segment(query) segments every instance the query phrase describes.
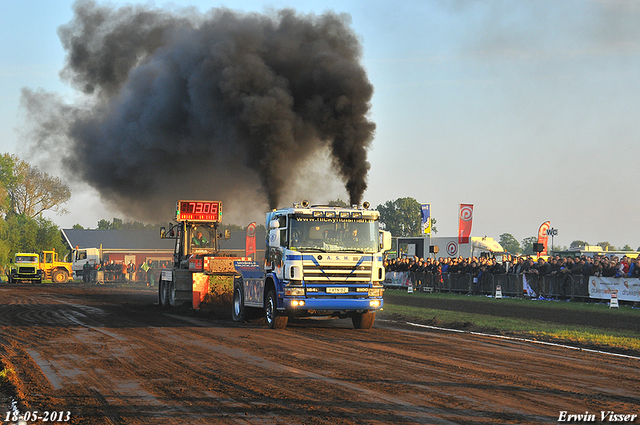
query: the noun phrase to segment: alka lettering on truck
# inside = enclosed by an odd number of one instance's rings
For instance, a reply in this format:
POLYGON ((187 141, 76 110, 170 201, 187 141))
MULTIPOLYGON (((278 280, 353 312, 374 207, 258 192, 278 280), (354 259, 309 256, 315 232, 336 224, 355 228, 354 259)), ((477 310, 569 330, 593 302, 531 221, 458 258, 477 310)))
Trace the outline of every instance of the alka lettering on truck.
POLYGON ((379 212, 368 209, 368 202, 358 207, 309 206, 308 202, 304 201, 289 208, 284 208, 266 213, 266 224, 268 231, 266 257, 261 274, 256 273, 258 262, 253 267, 243 263, 234 282, 232 317, 237 321, 262 314, 270 328, 285 328, 290 317, 326 316, 352 319, 355 328, 366 329, 373 327, 376 312, 383 308, 383 282, 385 277, 383 261, 383 253, 391 247, 391 236, 389 232, 379 230, 379 212))

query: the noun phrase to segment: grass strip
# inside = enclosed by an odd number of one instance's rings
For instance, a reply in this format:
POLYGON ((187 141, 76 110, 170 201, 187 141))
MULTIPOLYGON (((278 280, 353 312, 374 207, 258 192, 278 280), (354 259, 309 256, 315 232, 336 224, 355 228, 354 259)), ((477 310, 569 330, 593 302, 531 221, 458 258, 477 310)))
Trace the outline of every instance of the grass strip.
POLYGON ((425 294, 419 293, 409 294, 395 291, 392 295, 385 293, 384 315, 399 320, 414 321, 422 324, 481 332, 494 333, 559 343, 569 343, 581 346, 595 346, 601 348, 613 348, 617 351, 640 353, 640 332, 626 329, 622 330, 607 329, 602 327, 553 322, 554 312, 567 311, 580 315, 597 313, 602 314, 621 315, 636 323, 640 323, 640 309, 624 306, 619 309, 610 309, 606 304, 567 302, 539 301, 527 299, 505 298, 498 300, 488 297, 451 294, 425 294), (513 306, 522 313, 522 317, 515 316, 507 317, 484 312, 482 307, 484 303, 497 303, 513 306), (481 313, 454 310, 449 303, 448 308, 432 307, 440 301, 454 301, 462 306, 461 310, 477 307, 481 313), (531 319, 525 309, 543 311, 546 320, 531 319), (421 297, 430 301, 430 306, 426 307, 406 304, 410 299, 414 305, 416 299, 421 297))

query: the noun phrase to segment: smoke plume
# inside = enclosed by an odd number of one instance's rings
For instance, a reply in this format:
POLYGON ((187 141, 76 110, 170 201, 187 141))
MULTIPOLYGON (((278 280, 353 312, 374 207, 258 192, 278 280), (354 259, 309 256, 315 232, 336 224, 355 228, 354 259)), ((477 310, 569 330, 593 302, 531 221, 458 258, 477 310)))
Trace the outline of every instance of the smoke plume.
POLYGON ((58 29, 68 59, 60 75, 82 93, 82 100, 70 105, 55 104, 51 95, 24 89, 22 101, 39 122, 41 144, 53 134, 62 135, 64 163, 72 174, 96 188, 104 198, 132 216, 154 217, 172 207, 177 198, 208 198, 230 200, 245 197, 259 197, 272 208, 278 207, 287 186, 305 173, 300 164, 323 149, 330 149, 332 165, 344 183, 352 204, 360 202, 366 186, 368 169, 367 152, 376 126, 367 118, 373 89, 360 62, 362 49, 347 16, 330 12, 319 15, 302 15, 289 8, 264 14, 242 13, 216 8, 204 14, 191 9, 171 12, 146 6, 106 7, 87 0, 75 3, 73 20, 58 29))

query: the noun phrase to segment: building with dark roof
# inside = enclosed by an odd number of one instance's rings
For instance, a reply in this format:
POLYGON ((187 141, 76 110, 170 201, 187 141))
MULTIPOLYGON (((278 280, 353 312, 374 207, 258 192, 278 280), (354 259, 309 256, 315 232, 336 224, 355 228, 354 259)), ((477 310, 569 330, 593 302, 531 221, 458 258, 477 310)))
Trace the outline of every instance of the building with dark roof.
POLYGON ((106 250, 161 251, 168 251, 172 254, 174 247, 174 240, 170 239, 160 239, 159 231, 151 230, 104 230, 82 229, 63 229, 62 232, 64 239, 71 249, 82 248, 102 248, 106 250))
MULTIPOLYGON (((107 230, 85 229, 61 229, 63 238, 72 251, 72 258, 74 273, 77 278, 82 275, 82 269, 85 263, 115 262, 127 264, 131 261, 138 266, 151 260, 155 267, 162 267, 168 265, 173 259, 175 239, 161 239, 158 231, 152 230, 107 230)), ((218 242, 220 251, 239 257, 245 257, 245 248, 246 232, 242 231, 231 232, 231 237, 228 241, 223 239, 218 242)), ((256 232, 256 243, 257 253, 254 258, 259 260, 264 257, 264 252, 266 232, 256 232)))

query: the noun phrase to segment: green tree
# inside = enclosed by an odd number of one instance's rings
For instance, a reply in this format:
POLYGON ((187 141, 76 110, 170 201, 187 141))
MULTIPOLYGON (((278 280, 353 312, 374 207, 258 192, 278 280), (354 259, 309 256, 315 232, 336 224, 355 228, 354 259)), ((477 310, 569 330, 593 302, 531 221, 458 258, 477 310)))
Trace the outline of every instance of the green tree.
POLYGON ((4 187, 5 195, 0 192, 0 197, 4 196, 2 203, 7 213, 22 214, 32 218, 47 210, 61 214, 68 213, 63 206, 69 199, 71 195, 69 187, 59 178, 48 174, 20 159, 16 156, 5 153, 0 164, 0 181, 4 187), (8 195, 8 209, 7 206, 7 197, 8 195))
MULTIPOLYGON (((422 220, 421 205, 414 198, 408 197, 403 198, 399 198, 394 201, 388 201, 383 205, 379 205, 375 208, 380 212, 380 221, 384 229, 390 232, 395 237, 413 237, 422 236, 422 220)), ((437 220, 431 216, 431 231, 433 235, 439 233, 436 226, 437 220)))
POLYGON ((339 207, 347 207, 349 206, 346 202, 339 198, 338 199, 331 201, 328 202, 329 207, 330 206, 339 207))
POLYGON ((83 230, 84 228, 83 226, 78 223, 72 226, 72 229, 76 229, 83 230))
POLYGON ((603 250, 608 251, 615 251, 616 249, 616 248, 606 241, 602 242, 598 242, 597 245, 601 247, 602 247, 603 250))
POLYGON ((384 228, 396 237, 401 237, 420 236, 421 232, 421 206, 414 198, 408 197, 403 198, 399 198, 394 201, 388 201, 383 205, 378 205, 376 209, 380 212, 380 221, 384 224, 384 228))
POLYGON ((508 252, 514 254, 519 254, 522 250, 520 244, 515 237, 511 234, 507 233, 500 234, 499 242, 503 249, 508 252))
POLYGON ((35 219, 37 226, 36 240, 37 252, 40 252, 44 250, 53 250, 57 251, 61 260, 69 253, 69 248, 64 242, 59 227, 52 221, 40 216, 35 219))
POLYGON ((589 244, 588 242, 579 240, 574 240, 570 245, 570 249, 574 249, 578 248, 582 246, 588 246, 589 244))
POLYGON ((537 237, 536 236, 532 236, 526 238, 521 241, 522 253, 526 255, 533 255, 534 253, 533 248, 533 244, 538 242, 537 241, 537 237))
POLYGON ((625 251, 633 251, 633 249, 627 244, 620 250, 625 251))
POLYGON ((113 218, 113 220, 111 221, 104 219, 99 220, 97 224, 97 229, 100 230, 154 230, 159 232, 160 227, 168 228, 170 224, 166 223, 158 223, 152 224, 144 223, 137 221, 130 221, 126 222, 119 218, 113 218))
POLYGON ((219 227, 219 232, 223 232, 228 229, 229 230, 233 232, 246 230, 247 225, 243 228, 244 227, 234 224, 221 224, 219 227))
POLYGON ((5 214, 6 214, 12 211, 12 204, 7 187, 12 187, 16 185, 18 181, 18 177, 14 173, 15 162, 13 157, 9 154, 0 155, 0 211, 5 214))
POLYGON ((8 265, 11 257, 11 246, 8 235, 9 231, 8 223, 4 220, 0 219, 0 273, 4 274, 6 266, 8 265))
POLYGON ((32 218, 22 214, 18 215, 11 215, 6 220, 0 220, 0 260, 1 264, 7 264, 16 252, 30 252, 39 253, 45 250, 56 250, 61 258, 68 254, 69 250, 63 241, 59 228, 51 220, 41 217, 32 218))

